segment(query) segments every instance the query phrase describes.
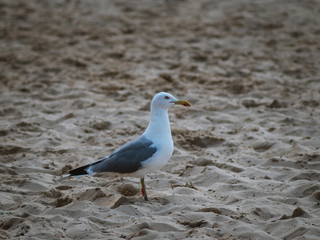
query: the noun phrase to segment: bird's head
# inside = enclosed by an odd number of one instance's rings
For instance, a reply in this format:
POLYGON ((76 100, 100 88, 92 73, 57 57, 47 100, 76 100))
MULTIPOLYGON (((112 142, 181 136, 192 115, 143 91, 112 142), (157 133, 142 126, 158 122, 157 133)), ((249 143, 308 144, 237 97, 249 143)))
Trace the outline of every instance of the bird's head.
POLYGON ((190 106, 191 106, 189 102, 185 100, 180 100, 176 98, 170 94, 165 92, 160 92, 154 96, 152 101, 151 104, 152 107, 162 108, 167 109, 171 106, 175 105, 190 106))

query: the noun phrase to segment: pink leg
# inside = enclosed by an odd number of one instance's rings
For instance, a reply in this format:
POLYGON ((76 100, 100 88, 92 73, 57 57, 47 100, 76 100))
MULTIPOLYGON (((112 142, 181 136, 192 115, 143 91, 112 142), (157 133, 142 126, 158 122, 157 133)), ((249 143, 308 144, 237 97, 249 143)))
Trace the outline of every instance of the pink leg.
POLYGON ((148 199, 145 185, 144 180, 144 178, 140 178, 140 182, 142 187, 141 191, 143 196, 146 202, 147 200, 148 202, 148 199))

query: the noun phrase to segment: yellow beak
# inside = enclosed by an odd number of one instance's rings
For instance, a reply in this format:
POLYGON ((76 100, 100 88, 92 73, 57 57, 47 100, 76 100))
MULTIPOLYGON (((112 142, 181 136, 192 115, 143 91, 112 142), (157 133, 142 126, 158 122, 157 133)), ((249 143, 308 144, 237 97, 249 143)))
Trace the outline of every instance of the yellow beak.
POLYGON ((177 100, 179 101, 174 101, 175 104, 180 105, 187 106, 191 106, 191 105, 188 101, 184 100, 177 100))

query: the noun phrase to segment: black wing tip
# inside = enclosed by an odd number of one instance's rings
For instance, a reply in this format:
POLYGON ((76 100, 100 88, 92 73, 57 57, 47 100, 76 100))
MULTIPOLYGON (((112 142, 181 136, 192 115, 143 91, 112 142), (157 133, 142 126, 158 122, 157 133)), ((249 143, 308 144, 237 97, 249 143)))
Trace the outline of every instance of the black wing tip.
POLYGON ((69 171, 70 176, 86 175, 89 173, 87 171, 88 165, 85 166, 83 166, 69 171))

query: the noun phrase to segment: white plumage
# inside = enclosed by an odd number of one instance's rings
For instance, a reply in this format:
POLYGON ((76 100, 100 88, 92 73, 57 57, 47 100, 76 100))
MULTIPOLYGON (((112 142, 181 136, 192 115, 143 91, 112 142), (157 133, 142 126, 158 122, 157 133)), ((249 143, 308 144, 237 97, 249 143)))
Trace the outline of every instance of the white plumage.
POLYGON ((142 185, 142 193, 144 196, 145 200, 148 200, 144 182, 144 176, 149 172, 162 168, 172 156, 174 146, 171 134, 170 124, 168 114, 168 110, 171 106, 176 105, 190 106, 190 103, 184 100, 179 100, 170 94, 164 92, 160 92, 154 96, 151 105, 150 121, 148 126, 143 134, 137 138, 123 145, 107 156, 93 163, 71 170, 67 176, 94 174, 100 172, 106 172, 124 175, 139 177, 142 185))

